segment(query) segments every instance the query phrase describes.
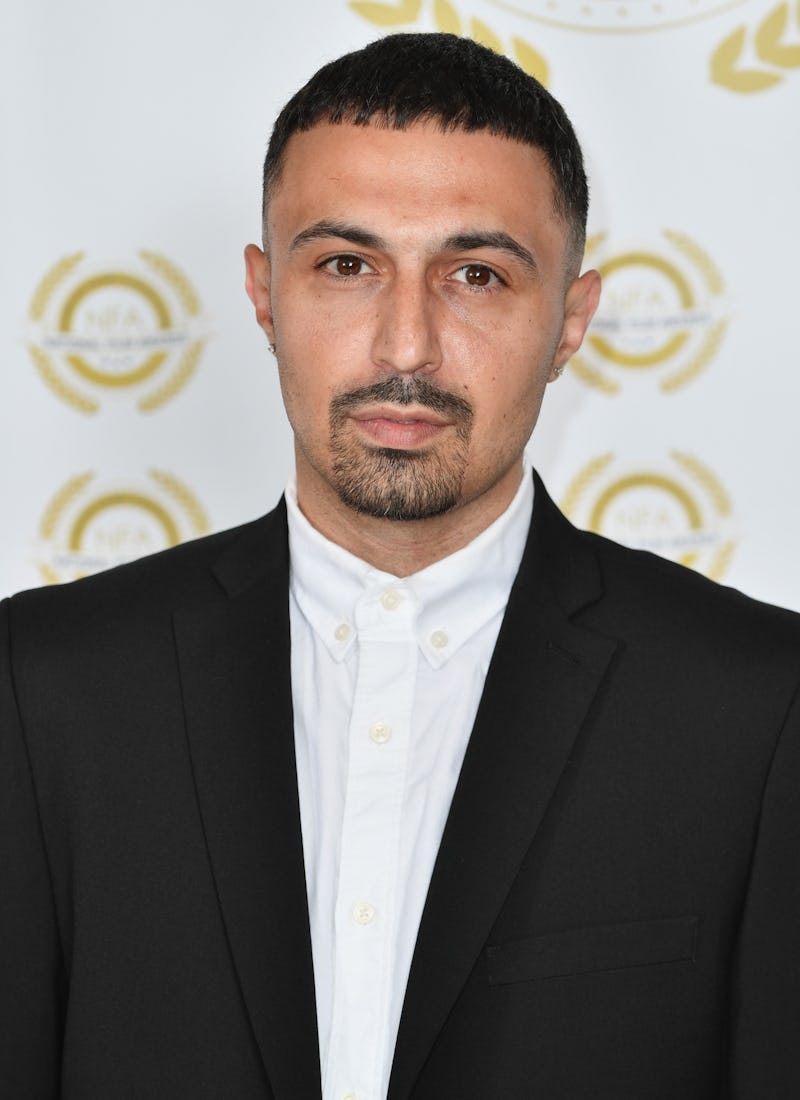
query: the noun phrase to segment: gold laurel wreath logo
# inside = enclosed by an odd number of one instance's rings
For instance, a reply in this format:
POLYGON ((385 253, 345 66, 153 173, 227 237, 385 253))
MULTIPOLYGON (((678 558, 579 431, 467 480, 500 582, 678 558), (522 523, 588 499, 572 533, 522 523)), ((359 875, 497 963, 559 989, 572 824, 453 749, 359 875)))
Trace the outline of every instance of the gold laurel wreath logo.
MULTIPOLYGON (((718 519, 729 519, 733 513, 729 495, 719 480, 706 465, 694 456, 678 450, 670 450, 670 457, 711 505, 718 519)), ((695 498, 685 486, 672 478, 653 471, 640 471, 611 481, 597 497, 592 512, 598 512, 598 502, 605 497, 610 498, 627 488, 657 486, 671 494, 683 504, 685 510, 696 515, 696 523, 700 520, 701 511, 695 498)), ((563 511, 574 523, 581 503, 600 481, 617 455, 613 452, 607 452, 588 462, 570 481, 560 501, 563 511)), ((735 541, 726 538, 714 551, 706 569, 701 570, 711 579, 719 581, 726 572, 735 549, 735 541)), ((697 564, 697 552, 689 551, 678 558, 682 564, 692 567, 697 564)), ((598 531, 590 522, 591 529, 598 531)))
MULTIPOLYGON (((84 503, 77 520, 73 514, 69 539, 75 537, 77 528, 86 522, 86 516, 95 515, 114 505, 127 504, 145 508, 161 519, 162 524, 170 533, 169 544, 174 545, 181 540, 178 527, 173 517, 157 499, 139 491, 122 490, 99 496, 84 503)), ((79 506, 80 499, 96 476, 93 471, 87 471, 69 479, 54 495, 48 504, 39 524, 39 538, 46 543, 56 538, 60 527, 70 526, 69 513, 79 506)), ((209 518, 199 501, 183 482, 164 470, 149 468, 145 474, 179 510, 187 520, 193 537, 205 536, 210 530, 209 518)), ((40 573, 46 585, 61 583, 64 579, 50 562, 39 562, 40 573)))
POLYGON ((162 255, 148 250, 139 250, 139 256, 171 286, 188 314, 192 316, 198 316, 201 308, 199 298, 186 277, 179 268, 162 255))
POLYGON ((703 490, 712 502, 719 515, 726 517, 730 516, 732 509, 730 498, 724 487, 721 483, 705 464, 695 457, 683 452, 673 450, 669 454, 703 490))
MULTIPOLYGON (((686 363, 659 382, 659 390, 670 395, 698 376, 716 356, 728 327, 728 319, 722 318, 710 324, 695 352, 686 363)), ((724 292, 724 282, 721 272, 710 256, 700 245, 685 234, 665 228, 663 235, 692 266, 702 279, 710 294, 716 298, 724 292)), ((572 357, 569 365, 582 381, 610 396, 618 395, 623 387, 592 363, 580 352, 572 357)), ((607 238, 607 233, 601 232, 587 238, 585 252, 586 259, 590 262, 607 238)))
POLYGON ((84 257, 84 252, 78 252, 61 259, 49 269, 38 284, 33 296, 29 309, 31 318, 36 321, 40 321, 45 313, 50 297, 64 279, 84 257))
POLYGON ((568 485, 560 503, 562 511, 570 518, 576 513, 580 500, 584 498, 586 492, 605 470, 615 457, 614 452, 608 452, 592 460, 578 472, 568 485))
POLYGON ((150 468, 147 472, 151 479, 159 485, 187 515, 192 525, 195 534, 199 536, 207 534, 210 528, 208 517, 198 500, 180 480, 166 472, 155 468, 150 468))
POLYGON ((663 231, 665 237, 673 243, 701 273, 711 293, 718 295, 724 291, 724 283, 720 270, 705 250, 685 234, 668 229, 663 231))
MULTIPOLYGON (((466 36, 500 54, 508 53, 502 40, 485 22, 477 18, 463 19, 451 0, 432 0, 431 10, 434 22, 439 31, 466 36)), ((417 23, 422 13, 424 0, 402 0, 398 3, 385 3, 374 0, 349 0, 349 7, 368 22, 381 27, 394 28, 417 23)), ((546 86, 549 80, 549 66, 543 55, 529 43, 517 36, 511 38, 511 51, 518 64, 530 75, 546 86)))
MULTIPOLYGON (((52 498, 45 511, 39 524, 39 534, 42 540, 49 541, 54 535, 64 513, 93 478, 94 474, 90 471, 69 479, 61 489, 52 498)), ((60 583, 61 578, 55 569, 47 562, 41 562, 38 567, 45 584, 51 585, 60 583)))
POLYGON ((183 354, 177 367, 170 378, 160 387, 150 394, 139 399, 137 405, 139 411, 147 413, 151 412, 165 404, 181 391, 193 375, 198 364, 204 346, 202 341, 196 341, 191 344, 183 354))
MULTIPOLYGON (((732 515, 732 506, 730 498, 720 481, 707 466, 694 456, 673 449, 670 454, 702 490, 711 501, 719 517, 728 518, 732 515)), ((727 570, 735 548, 735 543, 731 540, 726 540, 716 551, 708 568, 705 573, 712 580, 720 580, 727 570)))
MULTIPOLYGON (((203 341, 194 341, 184 351, 171 377, 160 387, 152 393, 139 399, 137 406, 141 412, 152 412, 163 405, 184 388, 196 370, 204 346, 203 341)), ((189 316, 196 317, 201 309, 199 298, 184 274, 164 256, 150 251, 141 250, 139 256, 170 285, 189 316)))
MULTIPOLYGON (((204 347, 204 340, 193 340, 182 352, 169 376, 159 387, 138 399, 137 406, 140 412, 149 413, 159 408, 183 389, 195 372, 204 347)), ((29 342, 28 350, 35 367, 45 384, 63 401, 84 414, 90 415, 98 412, 100 403, 75 387, 55 369, 52 358, 43 348, 29 342)), ((140 250, 138 254, 145 264, 170 287, 187 316, 197 318, 201 312, 200 299, 189 281, 180 269, 163 255, 147 250, 140 250)), ((35 323, 42 323, 53 295, 85 257, 85 253, 81 251, 62 258, 47 271, 35 289, 29 308, 30 319, 35 323)))
MULTIPOLYGON (((44 383, 62 400, 84 414, 92 415, 98 411, 99 403, 81 393, 62 378, 52 365, 50 358, 42 349, 31 343, 27 346, 33 362, 44 383)), ((41 322, 53 294, 72 271, 84 258, 84 252, 80 251, 62 258, 47 271, 35 289, 29 308, 29 314, 32 321, 41 322)))
MULTIPOLYGON (((788 2, 783 2, 770 11, 754 29, 740 25, 720 43, 712 55, 710 65, 712 82, 740 94, 757 93, 774 86, 785 79, 785 70, 800 69, 800 44, 786 43, 784 39, 789 26, 792 9, 788 2), (742 58, 748 44, 752 44, 753 51, 757 59, 772 68, 754 68, 742 64, 742 58)), ((796 0, 794 8, 794 25, 800 29, 800 0, 796 0)))
POLYGON ((94 474, 90 471, 67 480, 65 484, 54 496, 48 505, 40 523, 39 532, 41 537, 46 540, 52 538, 63 514, 93 478, 94 474))
MULTIPOLYGON (((698 376, 716 356, 728 326, 727 319, 719 319, 710 326, 696 352, 685 366, 660 382, 659 387, 663 393, 673 393, 698 376)), ((714 296, 718 296, 724 292, 724 282, 719 269, 702 247, 686 235, 673 230, 664 230, 664 235, 694 266, 700 273, 710 293, 714 296)))
POLYGON ((49 356, 41 349, 31 343, 28 350, 40 376, 46 384, 59 398, 79 411, 90 415, 96 413, 99 409, 99 403, 81 393, 69 385, 58 373, 53 367, 49 356))

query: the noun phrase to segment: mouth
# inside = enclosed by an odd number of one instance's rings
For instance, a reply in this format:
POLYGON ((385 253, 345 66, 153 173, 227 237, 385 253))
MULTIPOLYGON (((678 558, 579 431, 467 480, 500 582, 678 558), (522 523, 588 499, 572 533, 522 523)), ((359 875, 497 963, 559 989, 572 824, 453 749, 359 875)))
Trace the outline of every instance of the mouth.
POLYGON ((472 406, 465 398, 441 389, 425 379, 392 377, 336 395, 331 402, 330 419, 333 437, 347 424, 366 443, 378 448, 424 453, 442 434, 453 431, 460 437, 468 436, 473 414, 472 406))
POLYGON ((400 448, 410 448, 421 447, 437 437, 449 426, 449 422, 430 409, 399 408, 390 406, 380 406, 362 409, 352 413, 349 418, 359 431, 371 441, 381 447, 400 448))

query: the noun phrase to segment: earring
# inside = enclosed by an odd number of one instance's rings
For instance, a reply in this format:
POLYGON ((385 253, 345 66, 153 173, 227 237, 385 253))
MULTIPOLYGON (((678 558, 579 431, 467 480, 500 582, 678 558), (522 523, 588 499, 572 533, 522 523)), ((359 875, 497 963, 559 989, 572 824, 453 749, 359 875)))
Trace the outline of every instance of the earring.
POLYGON ((274 355, 275 355, 276 349, 275 344, 271 342, 268 345, 270 353, 274 355))
POLYGON ((553 373, 556 379, 560 378, 563 373, 564 369, 564 365, 560 365, 553 368, 553 373))

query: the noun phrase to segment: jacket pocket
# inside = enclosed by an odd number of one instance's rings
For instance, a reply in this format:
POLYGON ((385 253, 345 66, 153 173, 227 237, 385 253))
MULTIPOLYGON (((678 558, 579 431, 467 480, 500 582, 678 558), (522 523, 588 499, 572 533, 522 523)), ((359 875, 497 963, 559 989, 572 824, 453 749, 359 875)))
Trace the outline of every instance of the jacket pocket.
POLYGON ((487 947, 489 984, 498 985, 682 961, 694 961, 699 920, 697 915, 621 924, 601 925, 546 934, 487 947))

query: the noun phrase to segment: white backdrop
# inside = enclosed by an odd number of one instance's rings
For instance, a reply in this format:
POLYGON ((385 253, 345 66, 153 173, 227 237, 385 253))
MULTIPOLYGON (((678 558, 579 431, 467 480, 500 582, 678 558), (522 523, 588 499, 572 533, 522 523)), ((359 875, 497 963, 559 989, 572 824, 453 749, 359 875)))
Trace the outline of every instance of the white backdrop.
POLYGON ((798 6, 767 0, 375 0, 249 0, 121 3, 116 0, 10 0, 0 35, 3 244, 0 263, 0 368, 3 372, 0 593, 71 577, 256 515, 274 504, 286 477, 291 453, 273 365, 243 292, 242 246, 259 237, 260 167, 271 123, 282 102, 326 59, 394 30, 455 30, 489 42, 538 72, 566 106, 584 143, 592 187, 589 263, 604 271, 605 299, 590 340, 546 401, 531 451, 553 494, 577 523, 666 554, 764 599, 800 609, 800 529, 794 493, 800 445, 795 424, 800 385, 794 269, 800 217, 800 36, 798 6))

